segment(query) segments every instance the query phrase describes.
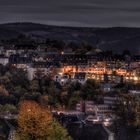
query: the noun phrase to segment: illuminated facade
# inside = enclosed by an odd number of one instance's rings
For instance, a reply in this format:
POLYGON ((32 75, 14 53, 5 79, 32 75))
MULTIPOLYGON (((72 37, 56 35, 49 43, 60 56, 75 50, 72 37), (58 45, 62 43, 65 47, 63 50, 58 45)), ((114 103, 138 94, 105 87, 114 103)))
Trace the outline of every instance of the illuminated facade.
MULTIPOLYGON (((9 62, 18 68, 23 68, 27 70, 29 74, 30 75, 35 75, 34 73, 40 69, 44 71, 44 75, 48 74, 48 73, 52 75, 53 76, 60 74, 63 76, 64 74, 70 75, 71 80, 74 80, 76 74, 85 73, 85 80, 90 79, 94 79, 99 82, 104 81, 108 82, 112 81, 113 82, 118 83, 123 79, 124 82, 139 82, 140 80, 140 56, 137 60, 136 58, 130 61, 126 61, 124 57, 123 56, 115 57, 115 56, 111 58, 106 56, 107 57, 95 55, 89 55, 69 54, 65 54, 63 53, 59 54, 51 53, 43 56, 35 57, 28 58, 27 56, 21 57, 17 55, 14 56, 9 58, 9 62)), ((29 76, 29 77, 33 77, 29 79, 31 79, 35 76, 29 76)))

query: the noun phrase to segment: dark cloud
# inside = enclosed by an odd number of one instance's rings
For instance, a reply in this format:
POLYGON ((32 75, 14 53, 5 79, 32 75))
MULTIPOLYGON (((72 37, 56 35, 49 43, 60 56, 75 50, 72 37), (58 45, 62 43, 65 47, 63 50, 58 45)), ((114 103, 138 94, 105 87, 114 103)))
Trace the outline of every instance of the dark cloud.
POLYGON ((140 1, 138 0, 0 0, 0 21, 1 23, 8 22, 21 22, 25 21, 42 23, 47 24, 59 25, 78 26, 132 26, 136 26, 140 27, 140 1))

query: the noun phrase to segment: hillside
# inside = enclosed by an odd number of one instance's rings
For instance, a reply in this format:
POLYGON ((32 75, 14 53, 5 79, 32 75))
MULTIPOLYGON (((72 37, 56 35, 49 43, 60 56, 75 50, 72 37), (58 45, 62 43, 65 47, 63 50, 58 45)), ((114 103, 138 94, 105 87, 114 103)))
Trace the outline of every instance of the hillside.
POLYGON ((66 27, 52 26, 39 24, 29 23, 10 23, 8 24, 1 24, 0 27, 0 39, 8 39, 15 38, 21 34, 24 34, 29 36, 33 38, 46 39, 46 38, 62 40, 69 41, 74 41, 79 43, 83 42, 87 42, 104 50, 112 50, 116 52, 121 52, 122 50, 129 49, 131 52, 136 53, 140 53, 140 28, 127 28, 123 27, 105 28, 90 28, 82 27, 84 28, 70 27, 66 27))

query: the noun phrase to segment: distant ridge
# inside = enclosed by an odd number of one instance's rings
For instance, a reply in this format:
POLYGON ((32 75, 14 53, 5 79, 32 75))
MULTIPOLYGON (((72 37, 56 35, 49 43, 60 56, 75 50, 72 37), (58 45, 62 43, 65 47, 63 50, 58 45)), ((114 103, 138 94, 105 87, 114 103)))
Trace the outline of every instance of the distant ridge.
POLYGON ((74 41, 79 43, 83 42, 87 42, 93 45, 93 46, 97 46, 101 49, 106 50, 111 50, 117 52, 122 52, 122 51, 127 49, 136 54, 140 54, 140 28, 117 27, 105 28, 100 28, 80 27, 71 27, 55 26, 39 24, 37 23, 24 22, 22 23, 12 23, 0 24, 0 39, 8 39, 15 38, 20 35, 22 34, 27 35, 33 38, 46 39, 46 38, 62 40, 69 41, 74 41))

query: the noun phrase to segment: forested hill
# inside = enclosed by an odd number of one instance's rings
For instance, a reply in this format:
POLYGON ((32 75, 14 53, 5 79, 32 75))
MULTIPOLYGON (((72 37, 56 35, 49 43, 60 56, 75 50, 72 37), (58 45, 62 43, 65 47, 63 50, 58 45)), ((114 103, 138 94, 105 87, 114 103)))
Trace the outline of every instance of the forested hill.
POLYGON ((99 28, 73 27, 68 27, 52 26, 39 24, 31 23, 11 23, 7 24, 1 24, 0 27, 0 39, 8 39, 15 38, 18 36, 22 34, 27 35, 35 39, 45 39, 47 38, 61 40, 79 42, 77 43, 86 42, 87 42, 94 45, 92 46, 97 46, 101 49, 106 50, 112 50, 116 52, 119 52, 126 49, 131 51, 132 52, 136 53, 140 53, 140 28, 129 28, 121 27, 103 28, 99 28))

